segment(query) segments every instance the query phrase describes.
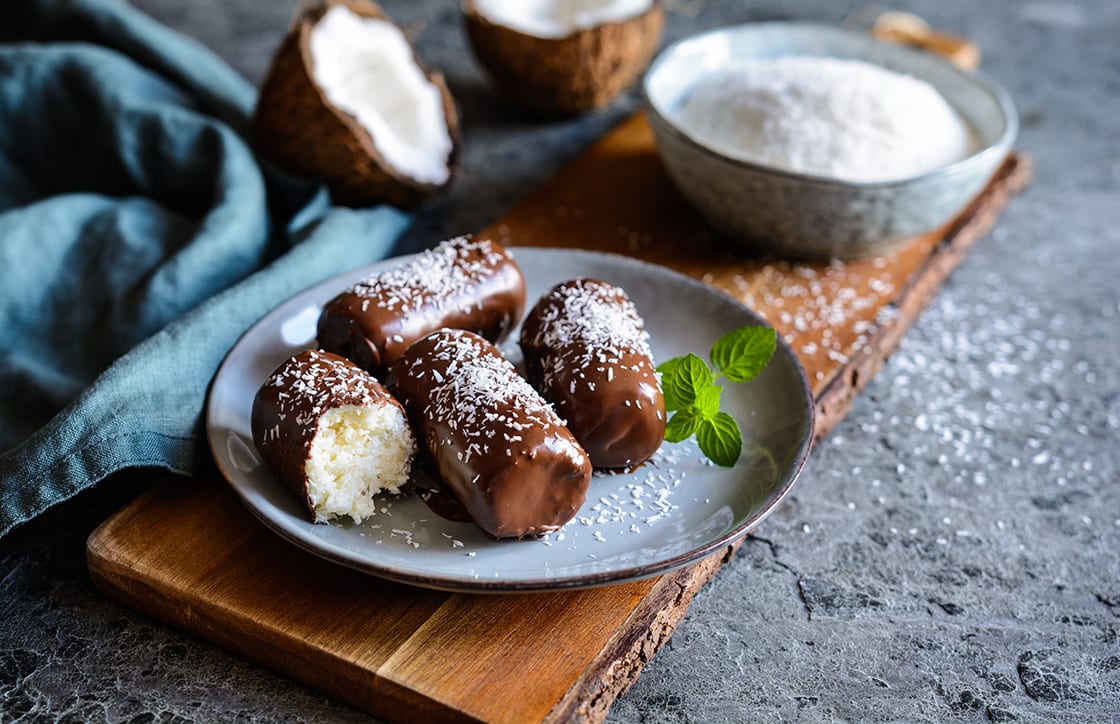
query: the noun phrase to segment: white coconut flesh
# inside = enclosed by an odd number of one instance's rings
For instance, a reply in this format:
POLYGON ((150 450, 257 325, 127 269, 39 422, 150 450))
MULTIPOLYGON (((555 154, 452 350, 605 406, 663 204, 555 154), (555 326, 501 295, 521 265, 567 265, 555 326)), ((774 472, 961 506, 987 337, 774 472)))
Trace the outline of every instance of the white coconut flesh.
POLYGON ((545 38, 562 38, 581 30, 595 27, 607 23, 624 21, 642 14, 652 7, 654 0, 475 0, 475 10, 492 23, 513 29, 524 34, 545 38))
POLYGON ((375 147, 388 164, 406 176, 422 183, 443 184, 450 176, 448 160, 452 151, 452 143, 439 89, 426 78, 416 63, 411 48, 401 30, 388 21, 360 16, 343 6, 333 6, 313 27, 310 34, 310 49, 313 79, 334 107, 354 117, 373 140, 375 147))
POLYGON ((375 497, 378 493, 397 493, 408 480, 415 440, 403 412, 397 405, 386 404, 370 407, 344 406, 328 410, 321 415, 304 469, 308 482, 307 490, 317 523, 348 516, 357 523, 375 514, 377 505, 375 497))

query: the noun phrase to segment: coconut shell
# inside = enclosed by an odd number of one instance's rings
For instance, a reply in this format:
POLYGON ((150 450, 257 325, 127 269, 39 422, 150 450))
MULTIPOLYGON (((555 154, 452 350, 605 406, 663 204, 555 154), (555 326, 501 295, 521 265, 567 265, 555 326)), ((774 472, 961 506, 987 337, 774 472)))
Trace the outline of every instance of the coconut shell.
MULTIPOLYGON (((280 167, 293 173, 319 177, 327 183, 335 202, 346 206, 363 207, 385 202, 404 208, 412 207, 429 198, 446 185, 420 182, 392 166, 378 150, 372 137, 354 117, 333 106, 313 79, 309 32, 331 7, 340 4, 359 16, 390 21, 378 5, 366 0, 327 0, 309 8, 296 19, 274 57, 262 87, 253 122, 255 139, 260 151, 280 167)), ((453 176, 460 145, 458 112, 442 75, 426 71, 413 51, 413 57, 427 79, 439 89, 452 145, 448 166, 453 176)))
POLYGON ((601 107, 611 101, 645 69, 659 45, 665 13, 657 3, 644 13, 619 22, 609 22, 575 32, 562 38, 544 38, 527 34, 492 22, 479 12, 473 0, 464 0, 463 9, 467 32, 474 54, 500 87, 530 108, 549 114, 573 114, 601 107))

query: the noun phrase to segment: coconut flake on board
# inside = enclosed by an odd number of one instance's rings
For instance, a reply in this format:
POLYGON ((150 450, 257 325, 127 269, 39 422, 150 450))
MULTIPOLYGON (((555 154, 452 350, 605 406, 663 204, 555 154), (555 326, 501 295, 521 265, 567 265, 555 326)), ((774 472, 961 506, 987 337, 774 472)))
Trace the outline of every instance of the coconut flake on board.
POLYGON ((423 183, 441 184, 448 180, 450 172, 448 162, 453 147, 439 89, 428 80, 417 64, 403 32, 390 22, 376 18, 362 17, 343 6, 334 6, 315 24, 309 36, 314 79, 331 104, 354 117, 372 138, 377 149, 394 168, 423 183))

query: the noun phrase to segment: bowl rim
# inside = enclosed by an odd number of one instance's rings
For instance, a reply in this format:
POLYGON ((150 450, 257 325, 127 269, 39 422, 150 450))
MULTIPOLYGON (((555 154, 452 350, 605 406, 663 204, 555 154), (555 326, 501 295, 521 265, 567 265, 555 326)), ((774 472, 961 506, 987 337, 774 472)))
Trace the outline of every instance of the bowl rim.
MULTIPOLYGON (((932 53, 877 39, 865 34, 825 24, 799 21, 766 21, 724 26, 686 36, 663 48, 651 63, 642 80, 641 93, 647 111, 657 125, 677 139, 711 157, 752 172, 770 174, 810 184, 856 190, 891 189, 916 183, 935 177, 949 176, 970 171, 976 166, 987 165, 993 156, 1004 157, 1010 151, 1019 131, 1018 115, 1010 94, 992 78, 979 70, 967 71, 932 53), (715 37, 755 30, 760 31, 768 29, 780 29, 852 38, 872 46, 880 46, 903 57, 915 57, 941 64, 944 68, 992 95, 1005 119, 1002 131, 994 141, 962 159, 914 175, 877 181, 854 181, 819 174, 800 172, 726 155, 699 141, 682 129, 652 98, 650 88, 652 78, 672 60, 672 56, 685 44, 706 42, 715 37)), ((863 61, 884 67, 867 59, 863 61)))

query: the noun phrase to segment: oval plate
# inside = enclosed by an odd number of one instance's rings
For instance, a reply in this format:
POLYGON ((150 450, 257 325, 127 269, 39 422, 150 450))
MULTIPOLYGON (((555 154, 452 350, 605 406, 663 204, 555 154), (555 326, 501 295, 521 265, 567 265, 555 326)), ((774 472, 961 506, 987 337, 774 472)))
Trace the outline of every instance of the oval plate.
MULTIPOLYGON (((207 433, 217 465, 252 513, 280 536, 325 559, 387 579, 443 590, 481 592, 547 590, 596 586, 649 577, 690 563, 746 534, 775 509, 790 490, 805 461, 812 441, 813 403, 808 382, 796 356, 780 338, 775 355, 761 375, 748 383, 726 385, 722 405, 740 423, 745 452, 733 469, 709 465, 691 440, 680 444, 665 443, 654 459, 630 474, 595 474, 584 507, 561 531, 536 539, 494 541, 472 524, 447 521, 433 514, 417 496, 383 496, 378 515, 359 524, 312 525, 300 501, 264 466, 251 441, 250 414, 255 393, 269 374, 287 357, 312 345, 321 305, 360 278, 403 261, 399 257, 334 277, 289 299, 257 322, 233 347, 215 376, 208 399, 207 433)), ((514 255, 524 275, 530 305, 557 282, 590 275, 624 288, 645 320, 655 361, 691 352, 705 355, 719 335, 740 326, 767 324, 747 308, 706 285, 665 268, 625 257, 580 250, 513 248, 514 255)), ((513 361, 520 362, 516 329, 502 349, 513 361)))

